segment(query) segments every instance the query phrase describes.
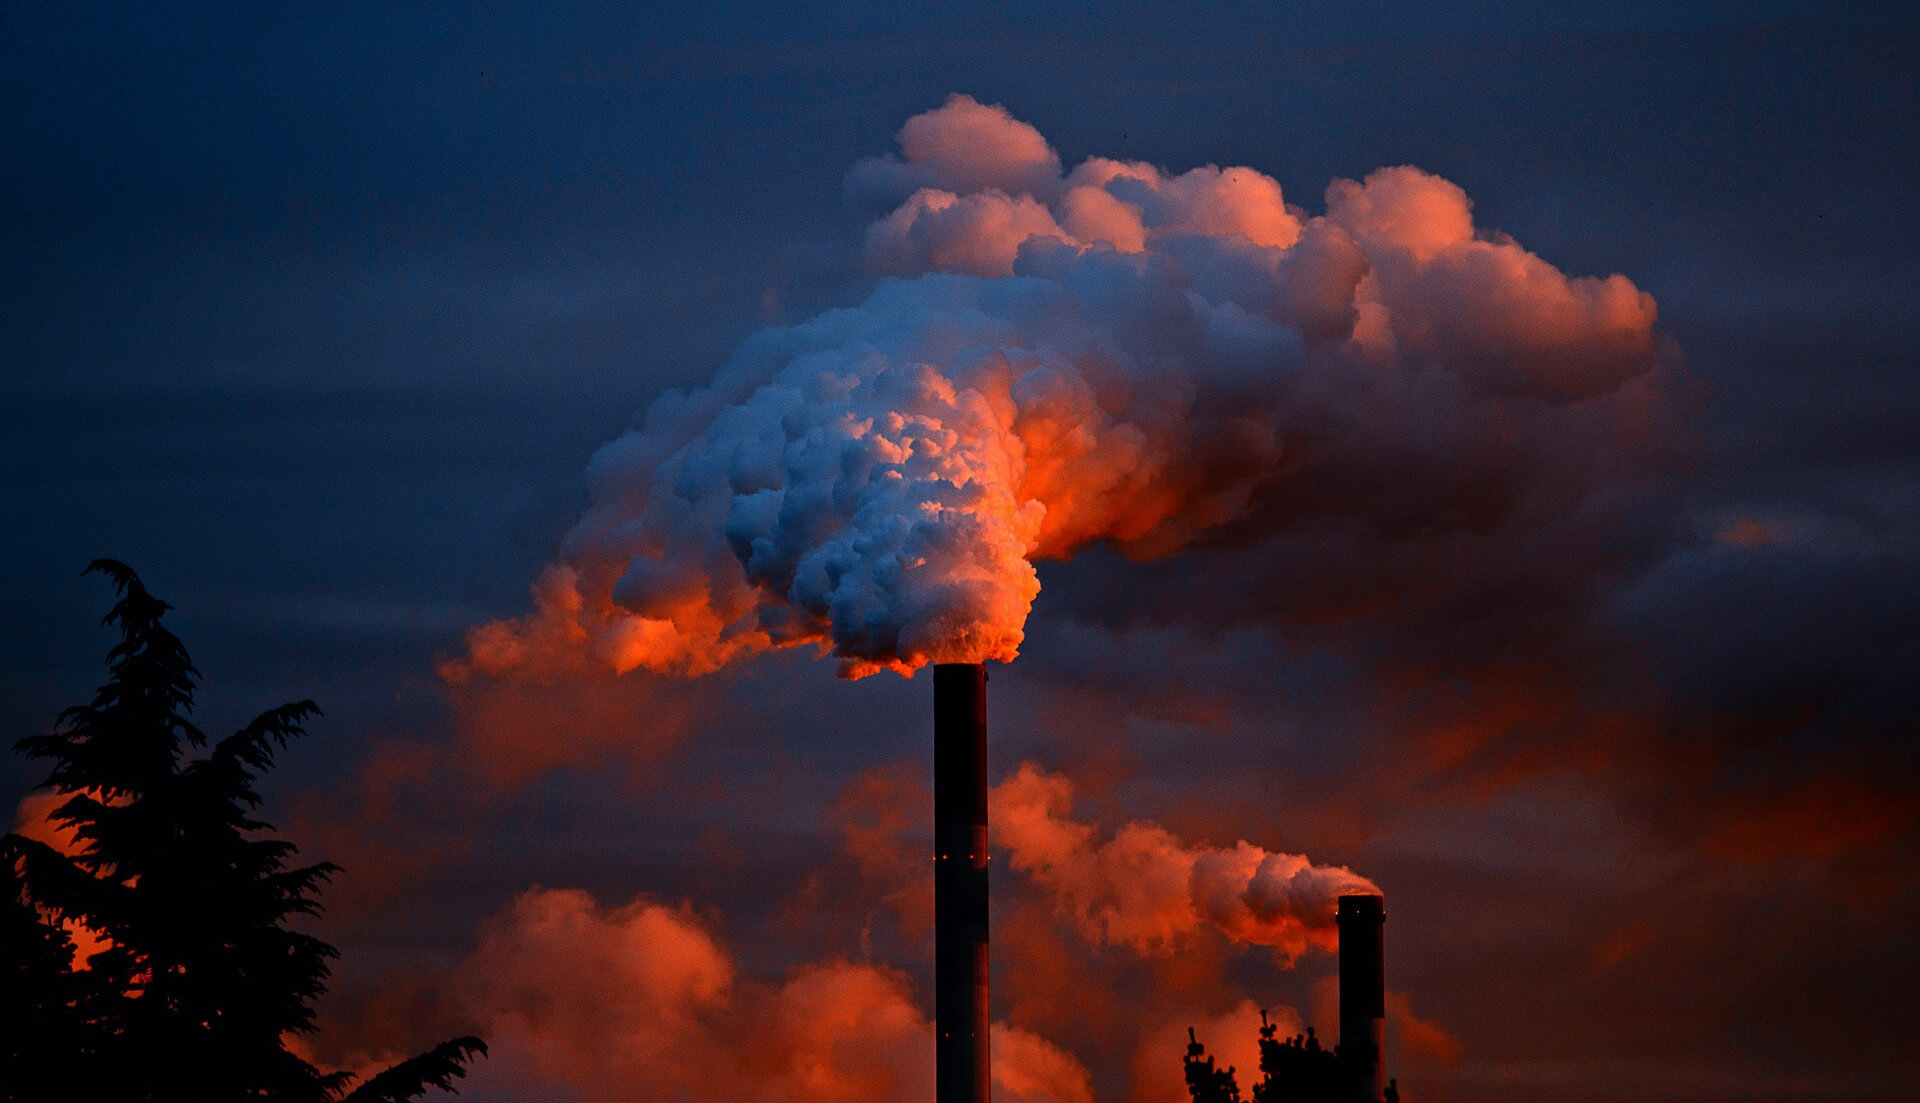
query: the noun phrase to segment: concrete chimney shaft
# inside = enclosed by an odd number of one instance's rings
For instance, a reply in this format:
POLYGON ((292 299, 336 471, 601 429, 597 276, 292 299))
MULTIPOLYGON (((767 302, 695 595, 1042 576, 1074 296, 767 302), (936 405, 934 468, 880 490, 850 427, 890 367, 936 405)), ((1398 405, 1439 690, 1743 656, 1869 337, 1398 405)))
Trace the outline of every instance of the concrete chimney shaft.
POLYGON ((935 971, 936 1103, 988 1103, 990 1091, 989 1032, 986 670, 982 664, 947 663, 934 667, 935 971))
POLYGON ((1380 1100, 1384 1036, 1385 997, 1383 932, 1385 919, 1383 898, 1376 895, 1345 895, 1338 898, 1340 1046, 1346 1060, 1361 1062, 1362 1070, 1359 1099, 1371 1103, 1380 1100))

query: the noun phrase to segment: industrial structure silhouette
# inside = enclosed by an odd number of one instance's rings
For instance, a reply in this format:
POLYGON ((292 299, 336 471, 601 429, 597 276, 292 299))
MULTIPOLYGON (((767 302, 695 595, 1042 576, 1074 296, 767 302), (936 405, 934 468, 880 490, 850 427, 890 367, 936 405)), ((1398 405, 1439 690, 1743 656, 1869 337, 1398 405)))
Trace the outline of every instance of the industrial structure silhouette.
MULTIPOLYGON (((1397 1081, 1390 1079, 1381 1087, 1384 1023, 1383 899, 1375 895, 1340 896, 1337 915, 1340 935, 1339 990, 1341 1038, 1331 1050, 1320 1042, 1313 1027, 1285 1039, 1277 1038, 1277 1027, 1262 1014, 1259 1045, 1261 1079, 1251 1086, 1251 1103, 1400 1103, 1397 1081)), ((1242 1103, 1235 1067, 1220 1069, 1190 1028, 1184 1064, 1185 1079, 1192 1103, 1242 1103)))

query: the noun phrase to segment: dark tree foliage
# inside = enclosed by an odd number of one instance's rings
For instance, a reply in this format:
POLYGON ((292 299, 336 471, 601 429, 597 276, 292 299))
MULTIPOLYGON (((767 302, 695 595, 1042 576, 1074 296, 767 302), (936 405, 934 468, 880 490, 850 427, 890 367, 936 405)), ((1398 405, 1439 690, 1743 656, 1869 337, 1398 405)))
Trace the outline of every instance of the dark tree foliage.
POLYGON ((1233 1067, 1218 1069, 1213 1058, 1205 1053, 1205 1046, 1198 1042, 1193 1029, 1189 1026, 1189 1041, 1184 1066, 1187 1087, 1194 1103, 1240 1103, 1241 1098, 1233 1067))
POLYGON ((476 1038, 464 1037, 442 1043, 431 1050, 402 1062, 369 1078, 348 1096, 346 1103, 401 1103, 416 1098, 432 1088, 454 1091, 453 1081, 463 1075, 466 1067, 476 1055, 485 1055, 486 1047, 476 1038))
POLYGON ((104 620, 122 635, 108 655, 109 679, 88 704, 65 710, 52 733, 20 741, 20 752, 53 763, 45 787, 66 798, 52 814, 78 841, 72 856, 20 835, 6 835, 0 922, 8 979, 0 1021, 7 1034, 0 1100, 277 1101, 300 1103, 399 1101, 450 1085, 486 1047, 477 1039, 459 1038, 380 1074, 353 1090, 348 1074, 324 1074, 286 1048, 285 1036, 313 1030, 315 1001, 324 993, 335 948, 289 924, 319 911, 318 892, 336 866, 294 864, 295 845, 268 835, 254 781, 319 710, 308 700, 269 710, 195 759, 187 753, 208 743, 190 719, 198 675, 181 643, 161 622, 170 607, 149 593, 130 567, 103 559, 88 567, 112 578, 120 598, 104 620), (107 944, 75 969, 66 924, 80 924, 107 944))
MULTIPOLYGON (((1259 1046, 1262 1078, 1251 1087, 1252 1103, 1355 1103, 1363 1099, 1362 1070, 1370 1061, 1355 1061, 1339 1047, 1324 1049, 1311 1026, 1303 1033, 1283 1040, 1276 1038, 1277 1027, 1268 1021, 1263 1010, 1259 1046)), ((1239 1103, 1240 1096, 1233 1069, 1219 1070, 1189 1027, 1189 1043, 1184 1063, 1188 1091, 1194 1103, 1239 1103)), ((1397 1083, 1389 1082, 1381 1103, 1399 1103, 1397 1083)))
POLYGON ((4 973, 0 973, 0 1058, 0 1097, 25 1103, 65 1098, 58 1090, 78 1059, 90 1059, 94 1050, 89 1042, 89 1006, 95 991, 88 974, 69 969, 75 947, 64 926, 50 921, 25 896, 18 858, 10 835, 0 856, 0 953, 4 953, 4 973))

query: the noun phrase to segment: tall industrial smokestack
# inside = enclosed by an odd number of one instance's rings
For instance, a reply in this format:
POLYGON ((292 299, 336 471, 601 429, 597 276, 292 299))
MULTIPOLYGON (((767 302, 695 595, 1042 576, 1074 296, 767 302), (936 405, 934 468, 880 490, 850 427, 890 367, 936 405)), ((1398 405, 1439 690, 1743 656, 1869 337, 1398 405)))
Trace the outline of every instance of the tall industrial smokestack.
POLYGON ((982 664, 948 663, 934 665, 935 759, 934 775, 936 940, 935 1000, 937 1079, 936 1103, 989 1103, 989 1076, 986 671, 982 664))
POLYGON ((1344 1059, 1358 1063, 1361 1069, 1359 1099, 1372 1103, 1380 1099, 1384 1033, 1385 1001, 1383 932, 1385 919, 1383 897, 1376 895, 1345 895, 1338 897, 1340 1046, 1344 1059))

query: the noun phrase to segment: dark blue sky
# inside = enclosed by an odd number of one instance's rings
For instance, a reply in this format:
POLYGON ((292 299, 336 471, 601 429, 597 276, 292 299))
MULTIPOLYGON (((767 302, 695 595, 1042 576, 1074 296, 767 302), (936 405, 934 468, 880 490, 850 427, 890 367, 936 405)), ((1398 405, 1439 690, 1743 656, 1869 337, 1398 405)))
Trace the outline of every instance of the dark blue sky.
MULTIPOLYGON (((213 727, 288 697, 319 697, 329 718, 276 781, 303 823, 389 739, 435 746, 457 737, 433 666, 470 625, 523 610, 528 585, 582 505, 584 464, 664 387, 703 383, 748 332, 862 298, 858 213, 841 199, 847 167, 887 148, 902 121, 964 91, 1038 126, 1070 165, 1089 155, 1260 168, 1312 212, 1328 180, 1409 162, 1460 184, 1477 217, 1570 274, 1623 273, 1652 295, 1688 374, 1692 454, 1658 493, 1631 576, 1607 581, 1607 606, 1675 710, 1736 717, 1724 773, 1587 782, 1597 825, 1518 855, 1501 842, 1565 796, 1536 787, 1428 796, 1382 843, 1344 834, 1324 808, 1274 828, 1399 876, 1430 913, 1406 951, 1415 1007, 1464 1039, 1462 1064, 1425 1071, 1430 1098, 1572 1097, 1585 1069, 1631 1068, 1618 1091, 1582 1087, 1580 1098, 1900 1098, 1912 1085, 1915 1017, 1894 996, 1920 963, 1898 931, 1920 911, 1912 842, 1920 638, 1920 45, 1911 7, 1894 4, 1381 4, 1354 11, 1270 5, 857 4, 555 12, 494 6, 25 5, 0 13, 0 499, 10 536, 0 547, 0 727, 37 732, 99 679, 103 586, 78 574, 93 556, 125 558, 167 599, 210 684, 213 727), (1654 976, 1592 978, 1576 912, 1589 905, 1634 931, 1642 885, 1559 884, 1541 868, 1600 840, 1671 862, 1665 885, 1697 888, 1703 925, 1763 901, 1798 917, 1753 977, 1728 985, 1726 958, 1691 959, 1718 980, 1678 990, 1654 976), (1728 871, 1683 792, 1773 786, 1866 764, 1891 787, 1892 832, 1779 875, 1728 871), (1484 971, 1504 953, 1585 977, 1563 1014, 1584 1041, 1535 1059, 1503 1047, 1502 1025, 1554 990, 1483 984, 1441 964, 1457 951, 1484 971), (1488 945, 1482 911, 1558 884, 1566 894, 1537 943, 1488 945), (1794 538, 1767 555, 1725 554, 1711 533, 1740 517, 1781 524, 1794 538), (1833 883, 1888 885, 1868 904, 1821 904, 1833 883), (1883 974, 1853 1008, 1841 972, 1871 963, 1883 974), (1637 1006, 1656 1024, 1638 1031, 1615 1020, 1637 1006)), ((916 755, 919 682, 829 683, 827 666, 782 658, 710 690, 700 730, 637 768, 588 759, 506 786, 476 819, 429 806, 397 838, 465 838, 427 903, 402 893, 337 919, 351 1009, 381 985, 350 959, 439 962, 471 943, 473 923, 533 881, 709 900, 735 917, 736 953, 770 975, 822 946, 749 934, 777 924, 791 885, 710 878, 711 853, 776 838, 829 863, 820 810, 859 769, 916 755), (779 707, 796 686, 826 696, 832 739, 779 707), (711 779, 711 806, 662 796, 711 779)), ((1181 796, 1229 754, 1149 707, 1125 703, 1130 766, 1038 729, 1100 679, 1099 646, 1074 634, 1112 586, 1159 583, 1098 557, 1044 570, 1029 673, 1009 678, 1007 746, 1096 775, 1108 826, 1149 814, 1179 820, 1181 796)), ((1234 639, 1213 688, 1249 709, 1281 708, 1288 738, 1235 752, 1254 772, 1295 773, 1356 793, 1345 745, 1311 733, 1366 725, 1321 685, 1341 679, 1271 641, 1234 639)), ((1102 1099, 1125 1097, 1125 1061, 1083 1051, 1102 1099)), ((1277 980, 1242 962, 1238 982, 1297 985, 1276 995, 1307 1009, 1306 979, 1277 980)), ((39 778, 11 760, 0 771, 9 798, 39 778)))

